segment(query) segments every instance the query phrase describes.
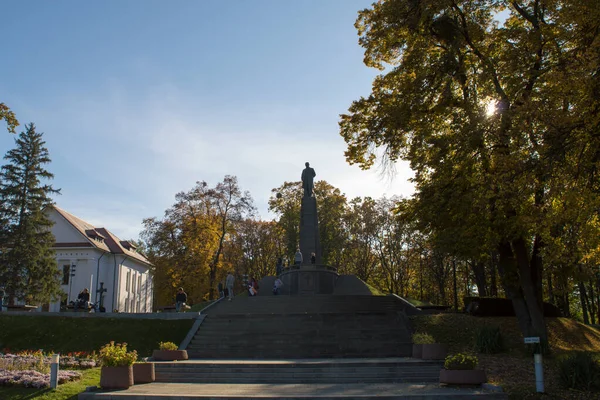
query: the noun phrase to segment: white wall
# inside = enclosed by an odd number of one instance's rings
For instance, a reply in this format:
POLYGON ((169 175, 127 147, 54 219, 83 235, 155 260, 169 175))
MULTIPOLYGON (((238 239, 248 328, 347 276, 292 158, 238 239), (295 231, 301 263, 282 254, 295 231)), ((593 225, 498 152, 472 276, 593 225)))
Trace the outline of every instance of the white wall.
POLYGON ((152 312, 152 300, 153 294, 152 283, 152 279, 147 267, 143 264, 132 258, 127 258, 119 263, 119 269, 117 287, 118 307, 116 307, 120 312, 139 313, 148 312, 152 312))
POLYGON ((87 238, 81 235, 81 233, 75 228, 59 214, 56 210, 52 209, 48 215, 50 219, 54 222, 54 224, 51 229, 52 232, 55 237, 57 242, 86 242, 87 238))
MULTIPOLYGON (((104 253, 96 249, 88 249, 75 248, 71 249, 55 249, 55 256, 58 270, 60 274, 61 283, 68 282, 60 286, 67 297, 67 304, 71 301, 76 301, 78 294, 85 288, 89 289, 91 302, 93 302, 97 283, 97 261, 104 253), (67 277, 63 277, 63 266, 70 266, 75 265, 74 277, 69 272, 67 277)), ((60 311, 60 301, 50 304, 50 311, 56 312, 60 311)))

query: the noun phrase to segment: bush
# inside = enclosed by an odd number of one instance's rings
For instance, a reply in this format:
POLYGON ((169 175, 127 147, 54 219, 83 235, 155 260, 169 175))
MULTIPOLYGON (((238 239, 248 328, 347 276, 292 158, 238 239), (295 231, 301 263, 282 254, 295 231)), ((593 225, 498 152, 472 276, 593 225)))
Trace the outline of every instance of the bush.
POLYGON ((99 356, 103 366, 111 367, 120 366, 126 366, 133 365, 137 359, 137 353, 135 350, 130 352, 127 351, 127 343, 117 344, 112 340, 109 344, 107 344, 100 349, 99 356))
POLYGON ((572 389, 585 390, 600 389, 600 363, 590 352, 578 352, 561 358, 558 362, 559 378, 561 385, 566 388, 572 389))
POLYGON ((476 341, 476 345, 477 351, 481 353, 492 354, 501 352, 503 349, 503 340, 501 332, 499 327, 483 327, 477 332, 476 341))
POLYGON ((454 355, 448 355, 445 360, 444 367, 448 370, 474 370, 478 363, 478 359, 476 356, 459 353, 454 355))
POLYGON ((431 344, 435 343, 435 342, 434 338, 430 335, 426 333, 416 333, 412 335, 412 340, 414 344, 431 344))
POLYGON ((159 342, 159 349, 162 350, 177 350, 178 348, 178 347, 175 343, 171 342, 159 342))

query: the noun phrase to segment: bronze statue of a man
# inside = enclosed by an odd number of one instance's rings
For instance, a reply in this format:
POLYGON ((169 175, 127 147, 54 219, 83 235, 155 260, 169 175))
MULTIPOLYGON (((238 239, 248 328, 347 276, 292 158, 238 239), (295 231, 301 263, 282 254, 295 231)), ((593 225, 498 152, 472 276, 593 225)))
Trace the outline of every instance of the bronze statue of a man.
POLYGON ((302 172, 301 178, 304 191, 304 197, 311 197, 313 194, 313 190, 314 184, 313 179, 316 175, 315 170, 309 166, 309 162, 305 163, 306 168, 302 172))

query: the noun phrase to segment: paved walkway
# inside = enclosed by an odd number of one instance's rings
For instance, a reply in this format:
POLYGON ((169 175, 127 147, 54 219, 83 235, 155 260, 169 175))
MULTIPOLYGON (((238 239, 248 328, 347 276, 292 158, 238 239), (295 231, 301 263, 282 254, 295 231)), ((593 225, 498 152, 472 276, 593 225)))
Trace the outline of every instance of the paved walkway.
POLYGON ((486 392, 479 388, 459 388, 441 387, 436 384, 203 384, 181 383, 151 383, 142 385, 135 385, 127 390, 101 393, 87 392, 79 395, 79 400, 167 400, 210 399, 219 400, 252 398, 267 399, 305 400, 312 398, 321 400, 330 399, 338 400, 342 398, 351 400, 382 399, 437 400, 443 399, 462 400, 474 399, 489 400, 508 400, 506 393, 494 393, 486 392))
MULTIPOLYGON (((425 362, 427 363, 438 362, 443 365, 443 360, 425 360, 408 357, 388 357, 384 358, 319 358, 297 359, 274 359, 270 360, 236 359, 192 359, 175 361, 178 364, 238 364, 242 365, 247 364, 330 364, 351 364, 358 363, 365 364, 374 363, 378 364, 385 363, 410 363, 419 364, 425 362)), ((172 364, 173 361, 152 361, 157 364, 164 363, 172 364)))

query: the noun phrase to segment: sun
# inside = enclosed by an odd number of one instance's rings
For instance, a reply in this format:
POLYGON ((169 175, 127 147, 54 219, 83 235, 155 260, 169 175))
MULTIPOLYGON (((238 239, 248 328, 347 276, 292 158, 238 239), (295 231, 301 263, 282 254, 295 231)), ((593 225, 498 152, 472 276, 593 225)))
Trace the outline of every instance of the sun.
POLYGON ((487 102, 486 107, 486 114, 488 117, 493 115, 496 113, 497 107, 497 103, 495 100, 491 100, 487 102))

